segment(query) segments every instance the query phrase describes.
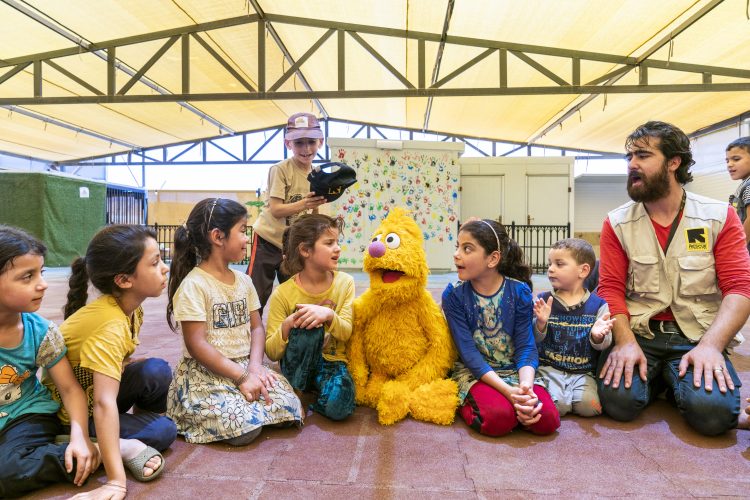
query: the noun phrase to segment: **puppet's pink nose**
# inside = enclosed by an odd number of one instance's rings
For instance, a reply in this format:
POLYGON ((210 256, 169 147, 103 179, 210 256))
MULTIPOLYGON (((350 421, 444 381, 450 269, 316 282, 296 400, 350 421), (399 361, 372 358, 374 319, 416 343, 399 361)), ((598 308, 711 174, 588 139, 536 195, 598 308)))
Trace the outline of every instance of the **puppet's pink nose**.
POLYGON ((386 251, 386 247, 382 242, 378 241, 373 241, 369 246, 368 250, 370 255, 371 256, 376 258, 380 257, 384 255, 386 251))

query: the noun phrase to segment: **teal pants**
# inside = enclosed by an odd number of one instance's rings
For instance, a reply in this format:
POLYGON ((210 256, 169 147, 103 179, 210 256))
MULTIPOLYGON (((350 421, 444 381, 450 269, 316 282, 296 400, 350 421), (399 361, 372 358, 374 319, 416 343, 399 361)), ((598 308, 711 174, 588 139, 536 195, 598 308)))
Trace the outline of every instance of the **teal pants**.
POLYGON ((302 391, 318 391, 318 398, 311 406, 312 410, 334 420, 342 420, 352 414, 355 408, 354 385, 345 363, 341 361, 328 361, 323 358, 322 353, 324 334, 324 329, 320 327, 315 329, 306 329, 294 328, 290 330, 289 341, 285 352, 280 362, 282 374, 286 377, 294 389, 302 391))

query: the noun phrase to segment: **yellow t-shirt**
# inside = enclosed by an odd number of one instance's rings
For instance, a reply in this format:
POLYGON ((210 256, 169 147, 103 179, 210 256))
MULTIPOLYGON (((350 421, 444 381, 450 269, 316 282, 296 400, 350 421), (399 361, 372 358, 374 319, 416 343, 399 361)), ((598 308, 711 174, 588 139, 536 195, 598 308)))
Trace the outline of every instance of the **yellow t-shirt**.
MULTIPOLYGON (((179 322, 186 321, 205 322, 207 341, 226 357, 232 359, 249 356, 250 351, 250 312, 261 309, 259 299, 250 277, 245 274, 233 270, 235 280, 233 285, 225 284, 196 266, 189 272, 181 283, 173 298, 175 320, 179 322)), ((187 358, 191 357, 184 344, 183 339, 183 357, 187 358)))
POLYGON ((269 171, 267 195, 263 209, 253 226, 254 232, 267 241, 281 249, 283 232, 286 227, 291 225, 301 214, 312 213, 312 210, 303 211, 287 217, 279 218, 274 217, 270 211, 270 197, 282 199, 284 204, 294 203, 304 198, 310 191, 310 184, 307 178, 308 173, 300 167, 290 158, 272 166, 269 171))
POLYGON ((273 292, 270 298, 269 314, 267 322, 266 339, 266 355, 273 360, 279 360, 283 355, 288 342, 283 339, 281 331, 281 324, 287 317, 295 311, 297 304, 313 304, 326 306, 334 310, 335 314, 330 327, 326 327, 323 356, 328 361, 347 361, 346 352, 346 347, 352 331, 352 305, 355 295, 354 279, 349 275, 342 272, 336 271, 331 285, 328 290, 318 294, 309 294, 296 283, 296 275, 277 287, 273 292))
MULTIPOLYGON (((77 311, 63 322, 59 329, 63 336, 68 350, 66 355, 78 380, 87 396, 90 416, 93 410, 93 373, 96 372, 120 381, 122 372, 123 361, 134 353, 139 342, 138 336, 143 320, 143 310, 139 306, 133 313, 132 320, 128 318, 111 295, 103 295, 77 311)), ((61 402, 50 376, 45 375, 44 382, 56 399, 61 402)), ((69 417, 62 406, 59 415, 64 424, 69 424, 69 417)))

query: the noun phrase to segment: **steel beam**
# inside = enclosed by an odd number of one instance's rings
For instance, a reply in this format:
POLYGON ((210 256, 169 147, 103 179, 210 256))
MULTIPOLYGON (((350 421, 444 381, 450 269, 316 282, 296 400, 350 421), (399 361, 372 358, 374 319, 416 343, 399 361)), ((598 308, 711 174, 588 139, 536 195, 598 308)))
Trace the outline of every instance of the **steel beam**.
MULTIPOLYGON (((80 38, 76 40, 68 36, 65 37, 79 45, 64 49, 60 49, 0 60, 0 67, 15 65, 21 62, 33 62, 34 60, 51 59, 77 55, 83 52, 94 52, 107 49, 114 46, 124 46, 159 40, 181 35, 207 31, 257 22, 259 18, 256 14, 191 25, 132 36, 119 38, 97 43, 87 42, 80 38)), ((6 3, 10 4, 9 0, 0 0, 6 3)), ((57 33, 62 34, 60 30, 55 29, 57 33)), ((50 27, 48 23, 44 25, 50 27)))
POLYGON ((0 84, 1 84, 11 78, 25 69, 33 62, 27 62, 25 63, 19 63, 18 65, 1 76, 0 77, 0 84))
MULTIPOLYGON (((138 164, 159 165, 192 165, 198 163, 209 165, 219 165, 272 164, 278 162, 278 159, 268 160, 254 160, 262 151, 269 147, 273 139, 284 130, 283 125, 271 128, 242 132, 243 152, 249 136, 257 134, 273 132, 269 137, 265 137, 260 147, 244 161, 215 143, 223 137, 220 136, 194 141, 189 141, 113 155, 105 155, 83 159, 72 160, 55 163, 55 165, 110 165, 114 166, 138 164), (198 146, 204 152, 208 143, 222 149, 235 160, 209 160, 201 161, 191 160, 177 161, 180 157, 198 146), (167 149, 183 147, 181 151, 169 158, 167 149), (116 161, 116 157, 127 155, 127 161, 116 161), (137 156, 139 160, 133 161, 133 156, 137 156), (156 160, 158 155, 163 160, 156 160)), ((369 138, 371 130, 384 139, 388 138, 381 129, 408 132, 411 140, 415 132, 431 134, 438 137, 444 136, 440 141, 461 141, 486 155, 479 147, 467 141, 479 141, 491 143, 494 157, 498 145, 525 148, 530 145, 524 142, 506 141, 490 138, 471 136, 464 136, 435 131, 424 132, 420 129, 398 128, 380 124, 328 119, 324 121, 327 130, 330 122, 354 125, 359 127, 350 137, 357 137, 361 132, 366 131, 369 138)), ((579 155, 575 158, 621 158, 623 154, 593 150, 575 150, 579 155)), ((315 161, 330 161, 330 153, 327 148, 325 154, 319 154, 315 161)), ((557 150, 563 150, 558 147, 539 144, 532 145, 557 150)))
POLYGON ((338 31, 337 42, 337 62, 338 66, 337 77, 337 82, 338 90, 344 91, 346 86, 345 83, 346 67, 345 60, 345 31, 338 31))
POLYGON ((406 87, 413 90, 416 87, 403 75, 385 58, 379 53, 359 35, 353 32, 348 33, 369 53, 385 68, 394 76, 406 87))
MULTIPOLYGON (((75 44, 73 48, 63 49, 69 55, 77 55, 83 52, 90 52, 108 63, 109 51, 105 50, 97 44, 93 44, 74 32, 63 26, 34 8, 17 0, 0 0, 4 3, 75 44)), ((190 26, 180 28, 149 33, 132 37, 119 38, 115 46, 120 46, 167 38, 190 31, 190 26)), ((234 133, 233 130, 186 102, 176 103, 206 121, 229 133, 234 133)), ((200 29, 206 29, 210 26, 216 26, 213 29, 249 22, 253 22, 258 19, 253 16, 243 16, 239 18, 228 19, 202 24, 200 29)), ((132 77, 136 72, 117 60, 113 61, 114 68, 122 71, 132 77)), ((140 82, 159 93, 165 93, 164 89, 143 77, 140 82)), ((52 65, 50 60, 64 55, 59 55, 47 58, 43 57, 37 59, 45 60, 47 64, 52 65)), ((0 67, 6 66, 10 59, 0 60, 0 67)), ((63 71, 58 65, 56 69, 67 76, 69 72, 63 71)), ((80 78, 68 76, 74 81, 80 84, 80 78)), ((61 52, 59 51, 51 51, 46 54, 61 52)), ((96 90, 88 89, 96 94, 96 90)), ((115 94, 113 90, 110 94, 115 94)))
MULTIPOLYGON (((438 81, 439 73, 449 28, 455 1, 453 0, 448 0, 442 31, 431 78, 431 87, 436 87, 438 81)), ((426 104, 423 125, 423 131, 428 129, 431 112, 433 97, 429 97, 426 104)), ((424 44, 424 39, 419 41, 424 44)), ((420 88, 424 87, 420 84, 420 88)))
MULTIPOLYGON (((672 38, 662 40, 638 58, 453 36, 447 34, 453 2, 449 0, 442 34, 434 34, 276 15, 264 14, 255 0, 250 0, 259 12, 256 16, 244 16, 92 44, 80 42, 76 52, 83 50, 102 56, 101 51, 106 49, 107 96, 92 87, 83 86, 94 95, 44 97, 41 82, 41 62, 47 63, 77 83, 82 81, 51 60, 69 52, 53 51, 0 62, 0 67, 15 66, 0 78, 0 83, 11 78, 30 64, 34 65, 35 84, 31 95, 0 98, 0 105, 86 104, 174 102, 189 106, 186 102, 282 99, 303 99, 376 98, 424 97, 428 98, 423 129, 428 130, 431 102, 434 97, 471 96, 562 95, 586 94, 590 96, 554 122, 555 127, 598 94, 745 91, 750 83, 750 70, 654 60, 648 58, 672 38), (295 62, 278 38, 282 51, 291 63, 290 67, 269 89, 265 91, 265 46, 259 43, 258 54, 261 85, 257 92, 246 79, 200 36, 201 31, 258 22, 259 36, 267 31, 277 38, 269 21, 327 28, 326 33, 295 62), (196 39, 248 91, 239 93, 220 92, 204 93, 197 92, 189 86, 190 58, 183 57, 181 94, 173 94, 155 84, 148 85, 159 90, 160 95, 136 95, 128 93, 135 82, 144 80, 144 73, 182 36, 183 56, 189 55, 188 35, 196 39), (348 33, 372 55, 383 70, 392 73, 406 88, 384 89, 346 90, 344 61, 344 31, 348 33), (334 32, 338 32, 337 54, 338 76, 335 89, 313 89, 305 83, 305 91, 278 91, 284 82, 295 73, 302 79, 300 67, 334 32), (398 36, 418 40, 419 66, 417 87, 363 39, 363 33, 385 36, 398 36), (428 41, 438 41, 442 47, 452 43, 485 48, 483 52, 443 78, 438 80, 440 57, 436 60, 429 88, 424 88, 425 69, 424 44, 428 41), (114 88, 116 70, 123 68, 115 55, 119 46, 165 39, 161 49, 139 70, 130 72, 131 78, 118 94, 114 88), (449 81, 468 70, 497 49, 498 55, 499 87, 441 88, 449 81), (553 81, 548 86, 508 87, 507 56, 508 51, 553 81), (701 76, 702 84, 651 85, 648 81, 648 68, 693 73, 701 76), (581 60, 610 62, 623 65, 583 85, 579 84, 581 60), (539 54, 569 59, 571 66, 571 83, 534 59, 530 54, 539 54), (639 85, 613 85, 635 67, 640 68, 639 85), (714 83, 713 75, 746 78, 748 82, 714 83)), ((718 4, 720 0, 713 1, 670 34, 674 37, 718 4)), ((201 115, 223 130, 232 131, 196 110, 201 115)), ((551 124, 533 138, 532 143, 552 128, 551 124)))
POLYGON ((291 75, 300 71, 300 67, 315 53, 326 40, 332 36, 335 30, 329 30, 319 39, 296 61, 292 65, 270 88, 268 92, 273 92, 279 88, 291 75))
POLYGON ((122 95, 127 93, 130 88, 140 81, 145 74, 177 41, 180 37, 176 35, 169 38, 149 60, 142 66, 120 90, 118 93, 122 95))
POLYGON ((691 138, 697 138, 711 133, 720 130, 735 126, 739 127, 744 121, 750 119, 750 110, 742 113, 700 129, 694 131, 687 135, 691 138))
POLYGON ((104 93, 89 83, 62 67, 57 64, 51 60, 43 61, 52 68, 64 75, 68 78, 82 86, 91 92, 96 95, 104 95, 104 93))
POLYGON ((207 52, 244 87, 250 92, 254 92, 255 90, 253 86, 233 67, 212 47, 197 33, 193 33, 192 35, 207 52))
MULTIPOLYGON (((183 150, 170 159, 169 160, 165 160, 165 163, 171 163, 175 162, 178 158, 193 149, 201 143, 199 142, 194 142, 189 146, 187 147, 183 150)), ((163 157, 166 157, 167 150, 168 146, 164 146, 163 148, 164 152, 163 157)))
MULTIPOLYGON (((273 138, 277 136, 283 129, 283 127, 277 127, 272 135, 266 139, 263 143, 250 157, 245 160, 247 162, 253 161, 256 156, 273 140, 273 138)), ((245 134, 243 138, 243 144, 245 137, 249 134, 245 134)))
POLYGON ((743 92, 750 91, 750 82, 745 83, 726 83, 696 84, 592 86, 587 85, 550 87, 546 86, 492 88, 458 88, 372 90, 289 91, 242 93, 205 93, 153 95, 75 96, 34 97, 0 97, 0 106, 15 105, 83 104, 144 103, 159 103, 181 101, 203 102, 208 101, 248 101, 271 100, 326 99, 407 98, 412 97, 455 97, 510 96, 598 94, 689 93, 720 92, 743 92))
POLYGON ((46 124, 50 124, 84 135, 91 137, 132 150, 139 149, 139 146, 90 130, 32 111, 14 106, 2 106, 12 113, 16 113, 25 116, 44 122, 46 124))
POLYGON ((210 139, 212 140, 208 140, 204 143, 207 145, 209 144, 213 146, 226 154, 234 159, 236 162, 240 163, 244 160, 238 156, 232 153, 225 148, 220 145, 216 143, 214 139, 210 139))
MULTIPOLYGON (((277 46, 291 65, 295 65, 295 61, 278 34, 272 25, 269 21, 268 16, 263 10, 257 0, 248 0, 256 12, 259 20, 264 26, 264 30, 270 34, 277 46)), ((305 77, 301 70, 297 70, 297 76, 302 84, 309 92, 312 88, 305 77)), ((328 114, 321 102, 317 99, 312 100, 324 118, 328 118, 328 114)), ((265 43, 261 47, 260 43, 258 47, 264 50, 258 53, 264 57, 263 63, 258 62, 260 67, 261 63, 265 69, 265 54, 264 55, 265 43)), ((265 90, 265 70, 260 77, 264 84, 261 89, 265 90)), ((260 27, 259 29, 259 37, 260 35, 260 27)))
MULTIPOLYGON (((521 52, 569 58, 576 57, 589 60, 619 64, 633 64, 637 62, 636 58, 612 54, 564 49, 559 48, 490 40, 477 38, 446 35, 444 40, 448 44, 461 45, 484 48, 491 48, 513 50, 521 52)), ((275 14, 266 14, 266 19, 273 22, 278 23, 319 28, 334 29, 360 33, 399 38, 403 39, 422 40, 439 43, 443 38, 442 33, 434 33, 373 26, 351 23, 347 23, 275 14)))
POLYGON ((429 87, 434 88, 438 88, 442 86, 449 81, 463 73, 470 68, 493 53, 497 49, 486 49, 486 50, 472 59, 449 74, 434 83, 429 87))

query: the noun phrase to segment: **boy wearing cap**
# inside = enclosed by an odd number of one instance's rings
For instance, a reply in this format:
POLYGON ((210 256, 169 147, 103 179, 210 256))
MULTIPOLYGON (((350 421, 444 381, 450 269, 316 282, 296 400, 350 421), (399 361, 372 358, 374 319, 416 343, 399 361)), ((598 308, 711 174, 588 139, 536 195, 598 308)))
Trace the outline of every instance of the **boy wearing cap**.
POLYGON ((326 202, 325 196, 317 196, 311 190, 307 176, 311 172, 313 160, 318 150, 322 146, 324 136, 317 117, 309 113, 296 113, 289 117, 284 137, 286 146, 292 153, 292 157, 272 166, 269 172, 267 193, 264 207, 253 226, 253 241, 250 261, 247 272, 251 277, 259 297, 261 314, 271 293, 275 277, 281 283, 289 279, 279 270, 282 259, 282 236, 285 228, 291 225, 298 216, 308 213, 316 213, 319 206, 326 202))

